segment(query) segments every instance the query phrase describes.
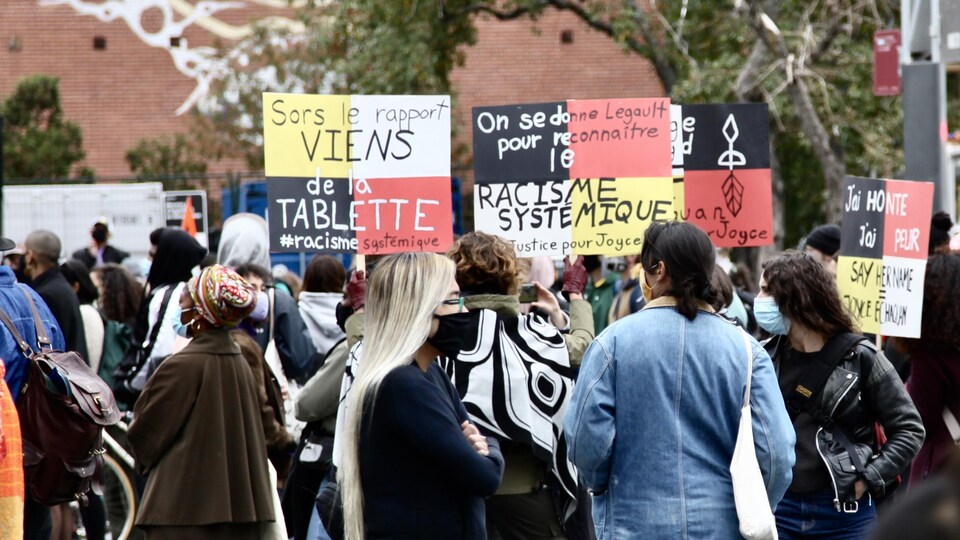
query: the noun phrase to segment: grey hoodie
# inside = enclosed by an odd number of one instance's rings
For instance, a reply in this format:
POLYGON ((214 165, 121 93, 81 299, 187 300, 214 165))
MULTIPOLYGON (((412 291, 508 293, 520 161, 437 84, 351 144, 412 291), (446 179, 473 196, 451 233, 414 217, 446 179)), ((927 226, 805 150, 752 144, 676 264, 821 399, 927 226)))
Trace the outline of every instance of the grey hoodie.
POLYGON ((303 291, 299 296, 299 309, 301 317, 306 325, 310 335, 320 357, 325 356, 330 349, 346 335, 337 325, 336 316, 336 307, 343 297, 342 293, 320 293, 303 291))

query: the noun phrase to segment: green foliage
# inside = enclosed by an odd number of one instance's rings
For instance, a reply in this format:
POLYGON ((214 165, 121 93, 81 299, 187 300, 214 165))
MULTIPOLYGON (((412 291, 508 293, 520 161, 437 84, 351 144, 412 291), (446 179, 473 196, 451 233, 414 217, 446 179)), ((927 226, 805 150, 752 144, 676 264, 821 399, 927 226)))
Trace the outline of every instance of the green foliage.
POLYGON ((417 0, 344 0, 302 9, 298 16, 308 30, 305 34, 297 35, 285 30, 258 28, 253 35, 229 49, 221 48, 226 59, 225 78, 216 84, 209 99, 200 106, 197 130, 208 154, 214 157, 232 156, 243 157, 251 169, 263 167, 261 93, 268 92, 371 94, 451 94, 450 73, 463 59, 462 46, 472 44, 475 39, 472 15, 464 11, 469 0, 445 0, 441 18, 436 2, 417 0))
POLYGON ((139 179, 152 179, 157 178, 180 181, 179 187, 188 188, 189 184, 188 180, 191 175, 204 174, 207 170, 207 164, 198 144, 192 142, 183 134, 177 134, 171 136, 163 136, 151 139, 142 139, 132 148, 126 151, 125 158, 132 172, 137 175, 139 179))
MULTIPOLYGON (((902 104, 900 98, 877 97, 872 94, 872 35, 887 20, 900 20, 895 5, 881 1, 876 2, 877 13, 836 13, 824 7, 831 2, 813 3, 797 0, 777 1, 775 13, 770 12, 791 50, 810 50, 839 19, 840 25, 826 49, 804 69, 790 72, 768 52, 759 71, 761 79, 757 100, 768 102, 771 114, 771 131, 784 185, 785 246, 791 246, 816 225, 824 222, 825 189, 823 172, 811 147, 801 130, 801 125, 787 87, 790 75, 804 78, 821 121, 831 135, 834 151, 843 157, 849 175, 893 177, 902 169, 902 104)), ((678 84, 671 90, 671 99, 683 103, 736 102, 734 86, 758 36, 749 25, 748 12, 738 12, 721 2, 690 2, 683 39, 688 46, 689 58, 681 54, 677 47, 668 47, 671 59, 678 72, 678 84), (719 10, 728 10, 727 16, 717 16, 719 10)), ((664 2, 664 19, 675 24, 679 17, 681 2, 664 2)))
POLYGON ((7 180, 63 178, 69 175, 71 167, 86 156, 82 148, 82 134, 78 125, 65 120, 60 100, 59 78, 43 75, 32 75, 21 80, 12 94, 4 100, 2 107, 4 122, 3 134, 4 166, 4 175, 7 180))
MULTIPOLYGON (((475 17, 487 12, 504 19, 539 17, 550 9, 571 13, 633 52, 652 59, 664 81, 671 99, 679 103, 717 103, 747 100, 769 103, 771 115, 771 135, 784 186, 785 244, 790 246, 824 218, 825 182, 822 167, 804 133, 789 90, 792 77, 803 77, 819 119, 829 134, 835 154, 842 156, 849 174, 891 177, 902 168, 902 108, 899 98, 879 98, 872 95, 872 34, 888 21, 899 20, 898 3, 888 0, 869 0, 853 6, 848 0, 767 0, 761 2, 782 33, 789 51, 797 53, 791 68, 768 51, 762 58, 749 96, 739 96, 734 86, 744 71, 758 38, 751 23, 748 7, 752 1, 717 0, 648 2, 637 0, 444 0, 440 3, 421 0, 344 0, 306 8, 300 15, 309 32, 299 36, 263 29, 227 53, 226 77, 199 116, 206 139, 213 142, 207 155, 243 155, 252 168, 262 167, 260 92, 405 94, 452 93, 449 74, 463 59, 464 48, 475 42, 475 17)), ((467 163, 455 148, 454 163, 467 163)))

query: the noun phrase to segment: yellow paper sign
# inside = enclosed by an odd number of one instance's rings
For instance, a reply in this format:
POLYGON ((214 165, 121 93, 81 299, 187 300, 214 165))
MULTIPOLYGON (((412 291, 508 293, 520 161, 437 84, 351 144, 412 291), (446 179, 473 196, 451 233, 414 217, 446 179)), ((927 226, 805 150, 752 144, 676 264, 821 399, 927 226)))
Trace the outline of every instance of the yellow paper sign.
POLYGON ((644 233, 651 221, 668 221, 673 219, 673 180, 668 178, 580 179, 571 181, 570 191, 572 238, 572 252, 577 253, 611 255, 639 254, 644 233))
POLYGON ((876 334, 880 332, 880 317, 882 305, 881 290, 883 275, 883 261, 879 259, 845 256, 841 256, 838 261, 837 275, 839 292, 843 303, 853 315, 860 328, 860 332, 876 334))
POLYGON ((351 107, 351 95, 310 95, 263 93, 265 174, 269 177, 315 177, 346 178, 358 158, 355 138, 357 133, 351 129, 351 114, 357 114, 351 107))

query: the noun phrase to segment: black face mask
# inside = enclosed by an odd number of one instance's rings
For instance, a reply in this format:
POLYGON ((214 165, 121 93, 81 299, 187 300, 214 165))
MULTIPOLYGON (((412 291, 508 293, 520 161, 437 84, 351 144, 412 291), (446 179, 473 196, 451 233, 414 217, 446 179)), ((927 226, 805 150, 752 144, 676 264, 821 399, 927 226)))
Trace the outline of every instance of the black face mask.
POLYGON ((27 265, 25 256, 21 256, 17 265, 13 269, 17 281, 23 284, 29 285, 31 282, 30 278, 26 275, 26 269, 27 265))
POLYGON ((442 316, 434 315, 439 324, 435 335, 428 338, 427 342, 436 348, 445 356, 454 361, 466 345, 472 320, 471 312, 462 312, 442 316))
POLYGON ((107 231, 102 229, 94 229, 91 234, 93 240, 99 244, 103 244, 107 239, 107 231))
POLYGON ((338 326, 342 331, 346 333, 345 324, 348 318, 353 315, 354 311, 352 307, 344 306, 342 302, 337 304, 335 311, 336 322, 338 326))

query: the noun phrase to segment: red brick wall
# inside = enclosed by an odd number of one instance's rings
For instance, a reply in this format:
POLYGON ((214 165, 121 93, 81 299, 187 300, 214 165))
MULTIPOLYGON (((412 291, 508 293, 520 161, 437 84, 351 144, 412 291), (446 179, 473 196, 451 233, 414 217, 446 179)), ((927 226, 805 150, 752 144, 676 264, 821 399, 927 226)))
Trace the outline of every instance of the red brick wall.
MULTIPOLYGON (((66 117, 82 126, 87 164, 100 176, 125 176, 130 174, 123 154, 140 139, 185 131, 189 128, 187 116, 176 117, 175 111, 195 88, 195 82, 178 71, 167 51, 145 45, 121 19, 107 24, 92 16, 81 16, 69 6, 41 7, 37 0, 1 0, 0 5, 0 97, 9 95, 20 78, 40 72, 61 77, 62 99, 66 117), (106 50, 93 50, 93 37, 106 37, 106 50), (19 44, 19 50, 10 51, 11 39, 19 44)), ((503 22, 488 18, 478 18, 478 44, 466 51, 466 64, 451 75, 459 99, 453 117, 459 125, 458 141, 470 146, 470 111, 473 106, 547 101, 574 98, 637 97, 662 95, 663 89, 650 63, 637 55, 627 54, 607 37, 592 30, 569 13, 548 12, 536 22, 524 21, 503 22), (572 30, 573 43, 561 45, 561 31, 572 30)), ((238 25, 277 11, 251 6, 243 10, 226 10, 218 14, 224 21, 238 25)), ((212 36, 194 25, 184 35, 191 46, 213 44, 212 36)), ((246 169, 240 160, 208 164, 210 172, 237 171, 246 169)), ((148 12, 143 26, 153 30, 159 28, 159 11, 148 12)))
MULTIPOLYGON (((128 176, 130 172, 123 155, 141 139, 186 131, 189 127, 187 115, 178 117, 174 113, 195 88, 195 81, 176 70, 169 52, 148 46, 139 39, 121 18, 106 24, 94 16, 80 15, 71 7, 64 5, 42 7, 37 0, 4 0, 0 5, 0 96, 7 97, 22 77, 39 73, 59 76, 62 102, 66 118, 79 124, 82 129, 87 157, 83 164, 91 167, 99 176, 128 176), (106 37, 106 50, 93 50, 94 36, 106 37), (10 51, 10 40, 19 42, 19 50, 10 51)), ((234 25, 262 17, 268 10, 263 7, 219 12, 220 18, 234 25)), ((186 30, 184 37, 191 46, 213 44, 212 35, 194 25, 186 30)), ((143 25, 147 31, 157 31, 161 25, 161 13, 156 9, 144 13, 143 25)), ((245 169, 241 162, 210 163, 210 172, 245 169)))
MULTIPOLYGON (((471 108, 478 106, 503 105, 574 99, 641 97, 656 97, 664 95, 664 89, 651 63, 639 55, 627 52, 605 35, 593 30, 572 13, 548 11, 535 22, 526 20, 500 21, 490 17, 481 17, 477 23, 478 37, 476 45, 467 51, 465 65, 452 73, 452 82, 457 94, 454 121, 459 127, 456 142, 472 147, 471 108), (572 43, 561 43, 561 33, 567 31, 572 34, 572 43)), ((473 184, 470 175, 465 174, 467 187, 473 184)))

